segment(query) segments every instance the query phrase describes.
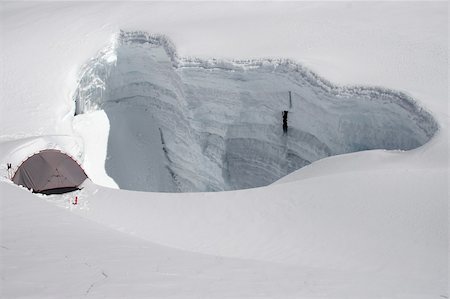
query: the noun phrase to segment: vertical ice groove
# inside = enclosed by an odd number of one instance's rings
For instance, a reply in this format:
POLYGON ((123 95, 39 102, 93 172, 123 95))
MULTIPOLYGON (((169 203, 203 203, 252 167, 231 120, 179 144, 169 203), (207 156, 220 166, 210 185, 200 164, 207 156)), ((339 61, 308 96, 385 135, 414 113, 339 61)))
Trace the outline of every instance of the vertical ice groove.
POLYGON ((239 60, 233 61, 178 57, 174 44, 166 36, 139 32, 119 31, 114 42, 89 61, 83 69, 75 96, 76 114, 98 109, 105 109, 111 124, 108 149, 107 171, 118 183, 121 188, 148 191, 190 192, 195 191, 216 191, 256 187, 266 185, 299 168, 327 156, 369 149, 413 149, 427 142, 439 128, 433 117, 411 98, 403 93, 379 87, 347 86, 336 86, 296 62, 286 59, 239 60), (288 134, 283 136, 281 113, 288 109, 288 134))

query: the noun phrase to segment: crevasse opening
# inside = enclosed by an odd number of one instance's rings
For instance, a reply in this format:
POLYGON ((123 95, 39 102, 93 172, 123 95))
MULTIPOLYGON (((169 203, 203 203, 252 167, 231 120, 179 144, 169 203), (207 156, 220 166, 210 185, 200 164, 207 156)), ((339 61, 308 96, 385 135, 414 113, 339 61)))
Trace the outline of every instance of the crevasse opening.
POLYGON ((101 108, 107 114, 110 124, 105 170, 122 189, 146 191, 181 192, 235 190, 267 185, 296 170, 324 157, 369 149, 408 150, 421 146, 433 136, 438 127, 432 116, 416 104, 414 100, 401 92, 371 87, 348 87, 336 86, 291 60, 273 59, 228 61, 177 57, 175 48, 167 38, 142 32, 121 32, 115 41, 85 65, 74 97, 77 115, 101 108), (283 135, 282 111, 288 111, 288 133, 283 135))

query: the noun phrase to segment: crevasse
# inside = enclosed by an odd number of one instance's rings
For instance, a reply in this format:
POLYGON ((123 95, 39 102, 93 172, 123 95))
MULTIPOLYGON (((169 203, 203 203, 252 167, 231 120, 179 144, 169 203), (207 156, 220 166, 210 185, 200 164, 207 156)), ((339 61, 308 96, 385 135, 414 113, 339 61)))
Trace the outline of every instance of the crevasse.
POLYGON ((421 146, 433 136, 438 127, 433 117, 411 98, 403 93, 382 88, 366 87, 336 86, 295 62, 283 59, 242 60, 228 61, 178 57, 174 46, 166 37, 139 32, 121 32, 113 44, 103 50, 85 65, 75 94, 76 114, 102 109, 108 116, 110 123, 108 146, 108 158, 105 162, 106 172, 124 189, 150 191, 185 192, 230 190, 264 186, 316 160, 334 155, 370 149, 407 150, 421 146), (282 111, 288 111, 288 133, 284 136, 282 126, 282 111))

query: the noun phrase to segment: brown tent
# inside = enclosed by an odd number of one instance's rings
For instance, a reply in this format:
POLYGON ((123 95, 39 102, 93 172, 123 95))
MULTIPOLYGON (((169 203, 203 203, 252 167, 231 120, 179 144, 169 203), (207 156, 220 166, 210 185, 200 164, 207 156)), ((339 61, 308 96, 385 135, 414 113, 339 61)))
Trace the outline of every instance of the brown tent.
POLYGON ((14 183, 26 187, 36 193, 53 194, 59 194, 72 191, 77 190, 80 184, 83 183, 87 176, 79 164, 69 156, 57 150, 44 150, 30 157, 21 164, 12 179, 14 183))

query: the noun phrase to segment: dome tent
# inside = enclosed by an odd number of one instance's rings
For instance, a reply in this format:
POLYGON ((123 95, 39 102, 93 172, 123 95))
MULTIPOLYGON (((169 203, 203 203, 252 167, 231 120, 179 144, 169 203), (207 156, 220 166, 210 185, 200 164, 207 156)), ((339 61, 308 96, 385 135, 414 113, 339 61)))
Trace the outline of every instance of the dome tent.
POLYGON ((36 193, 51 194, 59 194, 73 191, 78 189, 79 185, 83 183, 87 177, 84 171, 78 163, 74 159, 58 150, 43 150, 25 160, 19 167, 11 180, 18 185, 22 185, 36 193))

